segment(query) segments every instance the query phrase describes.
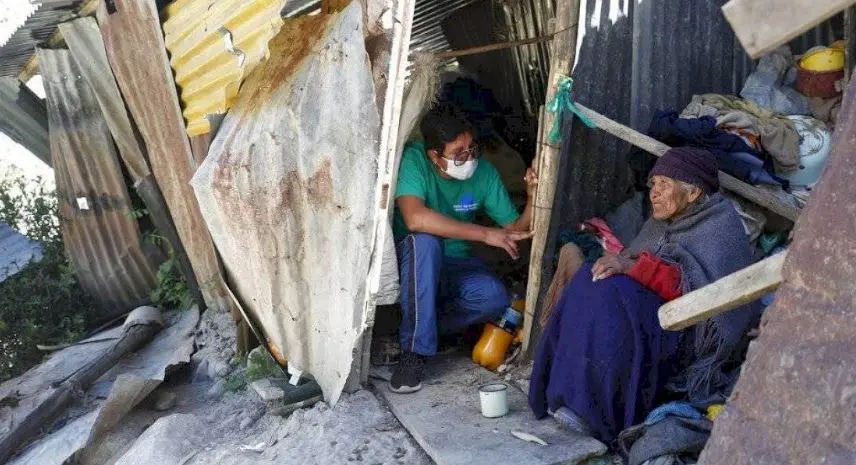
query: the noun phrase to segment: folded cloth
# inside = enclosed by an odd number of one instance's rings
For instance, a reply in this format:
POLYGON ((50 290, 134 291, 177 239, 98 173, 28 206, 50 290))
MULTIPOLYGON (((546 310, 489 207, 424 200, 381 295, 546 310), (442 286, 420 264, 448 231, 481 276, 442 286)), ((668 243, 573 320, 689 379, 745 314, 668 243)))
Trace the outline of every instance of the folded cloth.
POLYGON ((657 422, 650 425, 644 424, 632 427, 622 432, 618 440, 620 447, 628 457, 628 465, 641 465, 648 461, 664 456, 675 456, 685 459, 695 459, 704 447, 712 431, 713 422, 702 416, 698 418, 688 418, 670 415, 657 422))
POLYGON ((661 111, 655 115, 649 128, 648 135, 674 147, 681 146, 692 146, 705 148, 715 155, 718 168, 744 181, 752 183, 769 183, 781 185, 764 167, 763 155, 756 152, 738 135, 726 132, 718 128, 716 120, 712 116, 690 117, 678 117, 676 112, 661 111), (734 153, 749 154, 755 157, 756 161, 748 163, 734 153))
POLYGON ((703 116, 714 116, 717 120, 717 126, 739 127, 744 129, 751 128, 758 134, 764 150, 772 156, 777 172, 788 172, 797 170, 799 166, 799 136, 790 120, 785 116, 760 107, 753 103, 736 97, 717 94, 702 94, 693 96, 692 100, 681 113, 681 118, 695 118, 703 116))
POLYGON ((646 418, 645 423, 646 425, 650 426, 663 420, 668 416, 675 416, 692 419, 700 419, 705 417, 697 409, 693 407, 691 403, 683 401, 673 401, 662 405, 650 412, 646 418))
POLYGON ((620 253, 624 248, 622 241, 615 235, 607 222, 601 218, 590 218, 581 224, 581 229, 584 231, 590 231, 597 235, 604 250, 609 253, 616 254, 620 253))

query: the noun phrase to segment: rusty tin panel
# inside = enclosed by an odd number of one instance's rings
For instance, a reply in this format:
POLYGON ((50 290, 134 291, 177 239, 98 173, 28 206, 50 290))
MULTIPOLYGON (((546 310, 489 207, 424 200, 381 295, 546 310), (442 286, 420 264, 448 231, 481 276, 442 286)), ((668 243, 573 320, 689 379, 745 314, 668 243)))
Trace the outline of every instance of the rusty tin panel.
POLYGON ((246 309, 260 322, 273 353, 281 352, 288 359, 288 370, 311 373, 322 387, 326 400, 335 404, 350 373, 355 350, 366 323, 366 299, 375 225, 383 215, 376 215, 380 189, 377 185, 380 127, 370 64, 365 47, 360 3, 354 1, 341 14, 306 16, 288 21, 271 43, 271 57, 248 78, 237 102, 224 119, 192 183, 234 289, 246 309))
POLYGON ((165 199, 182 243, 189 258, 207 306, 218 309, 231 309, 220 271, 215 249, 189 182, 196 169, 179 107, 177 94, 168 61, 158 14, 153 1, 141 0, 115 0, 109 13, 104 2, 99 5, 97 16, 108 58, 125 101, 145 143, 152 171, 165 199))
POLYGON ((856 463, 856 341, 853 335, 856 324, 856 188, 853 181, 856 177, 856 81, 851 81, 833 138, 833 149, 820 182, 798 220, 784 271, 784 283, 777 292, 775 303, 763 317, 760 336, 751 347, 743 371, 725 412, 717 421, 711 438, 699 463, 709 465, 726 463, 769 465, 818 463, 840 465, 856 463))
POLYGON ((155 247, 150 257, 143 251, 140 231, 131 211, 132 206, 113 142, 94 95, 67 50, 39 50, 38 54, 45 85, 52 155, 65 248, 83 286, 111 314, 120 314, 146 301, 155 285, 156 262, 155 247))
POLYGON ((170 63, 175 72, 175 81, 181 90, 180 94, 189 137, 211 132, 208 116, 224 114, 235 103, 241 83, 258 64, 268 56, 268 42, 279 30, 282 24, 280 13, 286 0, 260 0, 249 2, 242 0, 177 0, 163 9, 165 42, 171 57, 170 63))

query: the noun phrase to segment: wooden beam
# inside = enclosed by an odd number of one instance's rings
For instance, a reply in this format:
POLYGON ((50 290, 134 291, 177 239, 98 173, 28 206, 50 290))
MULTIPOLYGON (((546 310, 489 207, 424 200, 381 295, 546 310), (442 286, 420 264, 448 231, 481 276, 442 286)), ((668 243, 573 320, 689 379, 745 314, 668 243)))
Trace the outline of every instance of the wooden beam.
MULTIPOLYGON (((734 192, 747 199, 767 209, 784 217, 794 223, 802 210, 798 207, 788 203, 779 198, 771 192, 744 182, 726 173, 719 171, 719 180, 722 187, 727 190, 734 192)), ((658 157, 663 155, 670 147, 661 142, 613 120, 581 104, 577 104, 584 114, 590 119, 601 129, 617 137, 658 157)))
POLYGON ((783 281, 782 269, 788 252, 782 252, 765 259, 661 306, 658 313, 661 326, 668 330, 681 330, 751 302, 777 289, 783 281))
POLYGON ((772 51, 852 5, 856 0, 731 0, 721 8, 723 13, 749 56, 756 59, 772 51))
MULTIPOLYGON (((523 351, 528 350, 538 299, 541 293, 541 280, 544 252, 546 247, 558 173, 560 154, 560 147, 546 144, 542 142, 537 148, 536 156, 540 170, 538 174, 539 180, 535 201, 534 218, 534 235, 532 243, 523 330, 523 351)), ((550 58, 551 64, 548 81, 549 85, 545 102, 551 101, 556 92, 561 76, 570 76, 575 59, 580 0, 558 0, 554 28, 556 33, 552 42, 550 58)), ((547 112, 542 123, 544 131, 549 131, 555 119, 555 114, 547 112)))

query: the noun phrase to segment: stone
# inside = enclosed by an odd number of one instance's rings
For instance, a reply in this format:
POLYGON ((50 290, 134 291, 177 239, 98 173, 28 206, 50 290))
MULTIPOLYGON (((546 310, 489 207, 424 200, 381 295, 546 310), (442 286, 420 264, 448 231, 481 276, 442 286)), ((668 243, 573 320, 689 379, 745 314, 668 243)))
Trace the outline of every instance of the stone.
POLYGON ((229 364, 225 361, 220 359, 210 359, 208 363, 208 373, 210 378, 213 379, 222 378, 229 374, 230 368, 229 364))
POLYGON ((257 393, 262 400, 267 402, 281 400, 285 394, 284 390, 278 387, 273 385, 270 379, 265 378, 263 379, 257 380, 250 383, 250 387, 257 393))
POLYGON ((162 391, 158 393, 154 403, 154 409, 157 411, 165 411, 170 409, 174 407, 176 403, 177 397, 175 393, 168 391, 162 391))
POLYGON ((226 390, 226 382, 222 379, 218 379, 211 387, 207 392, 208 397, 219 397, 223 395, 226 390))

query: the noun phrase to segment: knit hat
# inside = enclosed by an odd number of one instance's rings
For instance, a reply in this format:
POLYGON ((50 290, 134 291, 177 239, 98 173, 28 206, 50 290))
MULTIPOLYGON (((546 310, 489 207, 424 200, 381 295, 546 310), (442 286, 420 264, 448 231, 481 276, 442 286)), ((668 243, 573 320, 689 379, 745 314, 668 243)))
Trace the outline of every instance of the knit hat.
POLYGON ((717 164, 714 154, 707 150, 693 147, 676 147, 669 150, 657 160, 649 174, 649 178, 658 175, 685 182, 701 188, 707 194, 715 193, 719 188, 717 164))

